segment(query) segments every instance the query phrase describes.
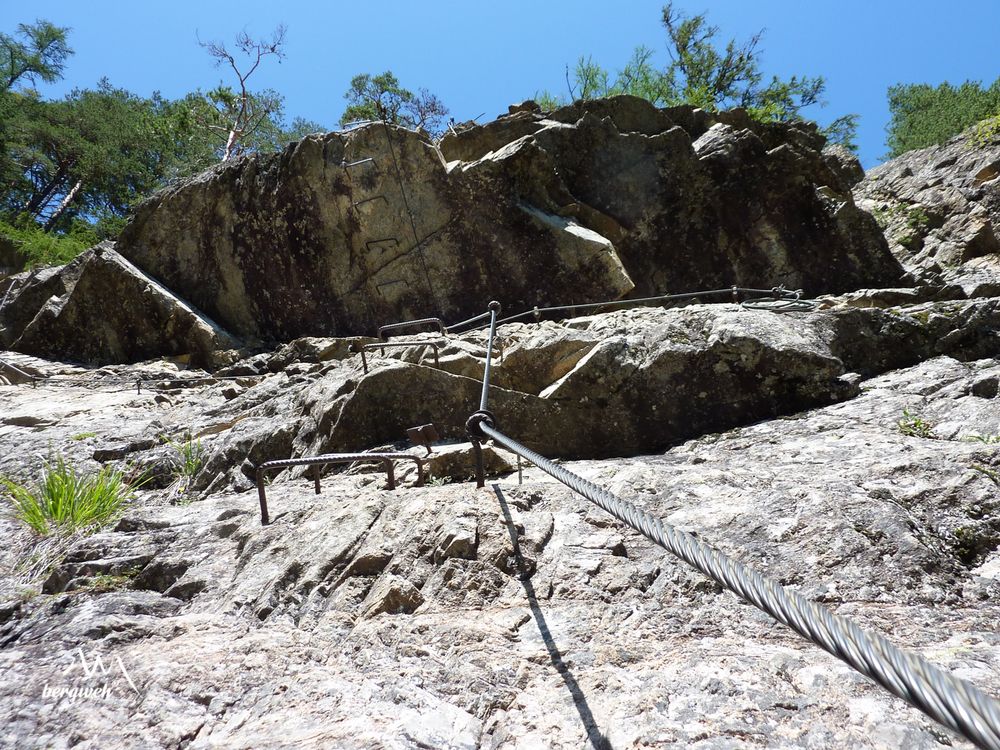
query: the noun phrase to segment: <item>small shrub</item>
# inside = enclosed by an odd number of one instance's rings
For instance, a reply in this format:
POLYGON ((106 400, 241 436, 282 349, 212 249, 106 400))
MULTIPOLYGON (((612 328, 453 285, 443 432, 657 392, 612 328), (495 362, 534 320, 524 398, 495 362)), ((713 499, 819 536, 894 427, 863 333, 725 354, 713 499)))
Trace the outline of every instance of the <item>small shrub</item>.
POLYGON ((933 424, 910 412, 906 409, 903 410, 903 418, 898 421, 898 427, 900 432, 904 435, 929 439, 933 439, 934 435, 932 434, 933 424))
POLYGON ((984 148, 990 145, 1000 131, 1000 115, 995 115, 979 122, 976 126, 975 132, 971 142, 975 147, 984 148))
POLYGON ((168 441, 175 452, 174 473, 177 484, 172 492, 176 493, 173 502, 187 506, 192 499, 189 493, 194 479, 201 469, 204 463, 204 449, 200 440, 194 440, 188 432, 183 442, 168 441))
POLYGON ((130 588, 134 580, 140 571, 138 568, 130 568, 117 574, 98 574, 90 578, 84 585, 80 586, 78 590, 93 593, 104 593, 123 590, 130 588))
POLYGON ((132 496, 136 485, 129 484, 122 473, 106 466, 95 474, 83 474, 67 464, 61 455, 54 460, 47 462, 43 470, 41 482, 33 489, 5 477, 0 477, 0 485, 9 494, 15 516, 44 537, 56 529, 65 532, 99 528, 118 516, 132 496))
POLYGON ((81 432, 71 436, 71 440, 76 441, 80 441, 88 439, 96 436, 96 432, 81 432))

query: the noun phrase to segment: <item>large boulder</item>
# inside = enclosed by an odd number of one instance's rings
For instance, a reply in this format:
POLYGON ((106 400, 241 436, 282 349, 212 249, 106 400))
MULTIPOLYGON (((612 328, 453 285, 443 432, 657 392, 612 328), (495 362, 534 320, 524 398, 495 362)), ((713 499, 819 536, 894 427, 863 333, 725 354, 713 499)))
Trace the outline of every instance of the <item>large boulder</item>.
POLYGON ((201 366, 219 364, 218 352, 235 349, 237 342, 218 326, 118 254, 109 243, 88 250, 65 267, 18 275, 5 281, 4 304, 0 309, 0 340, 5 348, 38 356, 97 364, 135 361, 165 355, 189 355, 192 363, 201 366))
POLYGON ((118 244, 123 255, 238 335, 285 340, 301 336, 367 333, 383 322, 434 315, 451 321, 479 312, 495 297, 510 310, 733 285, 803 287, 810 294, 894 284, 902 273, 872 217, 854 207, 847 170, 822 154, 823 139, 811 125, 755 123, 741 111, 712 115, 689 108, 660 109, 632 96, 579 103, 548 114, 523 106, 506 117, 447 136, 438 147, 418 133, 381 125, 305 138, 279 154, 238 159, 160 193, 142 205, 118 244))
POLYGON ((535 186, 548 177, 535 174, 542 165, 526 163, 511 153, 511 168, 448 172, 437 149, 416 132, 373 125, 356 131, 308 138, 275 155, 243 159, 207 172, 192 182, 159 194, 142 206, 118 243, 122 253, 239 335, 283 340, 305 335, 343 335, 370 331, 382 323, 409 316, 444 315, 450 318, 481 310, 496 295, 517 306, 568 298, 617 299, 634 287, 608 239, 535 203, 522 201, 513 183, 520 178, 535 186))
MULTIPOLYGON (((638 309, 578 318, 567 322, 503 326, 504 360, 494 364, 490 405, 505 432, 545 455, 573 458, 622 456, 661 450, 685 439, 854 397, 859 379, 945 354, 972 360, 1000 353, 1000 303, 996 300, 929 303, 906 310, 862 309, 846 306, 809 314, 783 315, 726 305, 694 306, 683 310, 638 309)), ((333 451, 355 451, 398 440, 408 426, 436 422, 446 437, 462 438, 465 420, 478 404, 483 357, 453 345, 445 349, 438 368, 398 364, 395 358, 430 364, 421 345, 387 359, 373 358, 367 376, 353 370, 332 372, 298 397, 303 418, 295 443, 296 453, 307 455, 333 451)))

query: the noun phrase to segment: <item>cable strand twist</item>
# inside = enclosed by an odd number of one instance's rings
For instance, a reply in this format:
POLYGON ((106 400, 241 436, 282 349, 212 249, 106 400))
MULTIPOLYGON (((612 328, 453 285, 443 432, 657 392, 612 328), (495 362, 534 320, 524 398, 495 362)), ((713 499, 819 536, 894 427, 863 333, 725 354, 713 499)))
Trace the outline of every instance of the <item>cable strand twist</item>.
POLYGON ((851 620, 837 615, 795 592, 790 591, 701 541, 691 534, 675 528, 597 485, 559 466, 500 432, 486 419, 479 426, 482 432, 499 444, 533 463, 540 469, 736 594, 931 717, 986 750, 1000 750, 1000 705, 992 698, 969 683, 939 669, 921 657, 902 651, 880 635, 864 631, 851 620))

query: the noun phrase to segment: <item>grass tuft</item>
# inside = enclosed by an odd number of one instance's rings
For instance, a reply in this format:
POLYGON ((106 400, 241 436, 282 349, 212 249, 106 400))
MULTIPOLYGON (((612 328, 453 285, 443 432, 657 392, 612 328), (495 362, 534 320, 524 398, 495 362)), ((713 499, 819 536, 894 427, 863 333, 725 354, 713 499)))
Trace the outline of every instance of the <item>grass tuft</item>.
POLYGON ((177 464, 174 475, 180 480, 182 491, 186 493, 189 489, 194 479, 203 466, 205 459, 205 451, 200 439, 194 439, 188 432, 183 442, 170 442, 177 455, 177 464))
POLYGON ((134 486, 129 484, 121 472, 105 467, 96 473, 84 474, 71 467, 60 455, 45 464, 40 483, 33 487, 20 484, 7 477, 0 477, 0 485, 7 493, 14 510, 14 515, 41 536, 46 536, 54 531, 69 532, 80 530, 92 530, 107 524, 118 516, 133 495, 134 486))
POLYGON ((899 431, 904 435, 914 437, 933 439, 933 423, 927 421, 915 414, 911 413, 908 409, 903 409, 903 418, 897 422, 899 431))

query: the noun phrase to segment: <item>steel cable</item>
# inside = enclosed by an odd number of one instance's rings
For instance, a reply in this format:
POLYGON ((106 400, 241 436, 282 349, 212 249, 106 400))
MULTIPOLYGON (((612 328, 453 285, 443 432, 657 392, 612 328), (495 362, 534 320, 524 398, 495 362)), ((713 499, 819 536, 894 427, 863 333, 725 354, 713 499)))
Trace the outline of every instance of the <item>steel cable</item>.
POLYGON ((487 345, 482 388, 480 403, 480 411, 485 411, 488 407, 488 397, 490 384, 493 347, 495 336, 497 323, 497 319, 501 306, 499 302, 495 301, 491 301, 488 306, 490 315, 490 325, 487 345))
POLYGON ((900 650, 882 636, 864 631, 851 620, 841 617, 768 579, 686 532, 677 529, 593 483, 561 467, 497 430, 487 415, 481 415, 475 425, 483 435, 533 463, 543 471, 716 581, 942 724, 987 750, 1000 750, 1000 704, 974 686, 939 669, 921 657, 900 650))
MULTIPOLYGON (((637 306, 649 303, 696 299, 700 297, 712 296, 731 295, 733 301, 748 309, 766 309, 777 312, 808 311, 816 306, 812 301, 802 299, 802 290, 789 290, 780 285, 769 289, 732 287, 692 292, 660 295, 649 297, 615 300, 591 303, 537 307, 499 319, 497 325, 517 321, 530 316, 539 319, 542 314, 570 310, 596 310, 601 308, 637 306), (756 300, 739 300, 739 294, 767 295, 756 300)), ((448 326, 449 330, 486 316, 477 317, 453 326, 448 326)), ((465 331, 467 333, 484 329, 484 325, 465 331)))

